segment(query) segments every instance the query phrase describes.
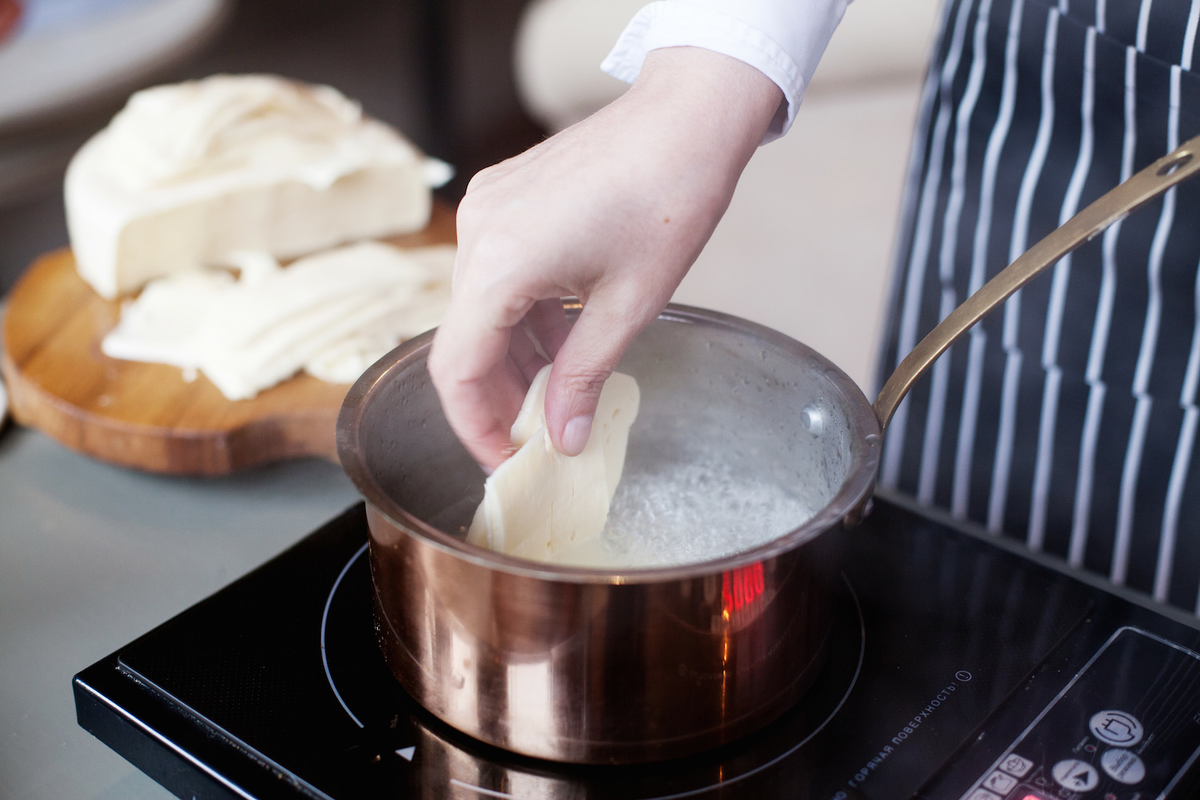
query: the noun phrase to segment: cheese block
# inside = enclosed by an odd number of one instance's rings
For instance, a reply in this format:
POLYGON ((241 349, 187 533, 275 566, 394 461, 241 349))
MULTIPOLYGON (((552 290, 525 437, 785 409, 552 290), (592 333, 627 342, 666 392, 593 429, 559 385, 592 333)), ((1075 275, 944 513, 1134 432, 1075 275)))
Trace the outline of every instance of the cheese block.
POLYGON ((449 180, 450 167, 425 156, 395 130, 363 115, 360 106, 329 87, 305 85, 266 75, 219 75, 196 81, 151 88, 134 94, 109 125, 87 142, 72 159, 65 178, 65 201, 70 239, 80 275, 106 299, 137 289, 151 278, 206 266, 229 264, 238 251, 264 251, 278 258, 290 258, 349 241, 402 234, 424 228, 431 213, 431 187, 449 180))
POLYGON ((613 372, 603 388, 587 446, 578 456, 568 457, 555 450, 546 428, 544 403, 551 366, 547 365, 537 374, 510 433, 517 451, 497 468, 485 483, 485 494, 468 532, 467 542, 517 557, 559 564, 599 568, 613 565, 602 538, 610 504, 622 475, 629 429, 637 415, 640 395, 636 380, 628 375, 613 372))

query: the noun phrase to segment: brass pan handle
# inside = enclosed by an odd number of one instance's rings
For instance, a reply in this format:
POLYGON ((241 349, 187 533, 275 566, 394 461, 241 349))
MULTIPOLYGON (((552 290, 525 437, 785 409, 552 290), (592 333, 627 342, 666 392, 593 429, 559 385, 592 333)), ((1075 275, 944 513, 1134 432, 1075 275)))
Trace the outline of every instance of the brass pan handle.
POLYGON ((1037 243, 989 281, 941 321, 901 362, 885 383, 872 407, 884 432, 897 408, 914 383, 940 355, 981 319, 1033 278, 1085 242, 1092 239, 1116 222, 1200 171, 1200 136, 1196 136, 1134 175, 1099 198, 1037 243))

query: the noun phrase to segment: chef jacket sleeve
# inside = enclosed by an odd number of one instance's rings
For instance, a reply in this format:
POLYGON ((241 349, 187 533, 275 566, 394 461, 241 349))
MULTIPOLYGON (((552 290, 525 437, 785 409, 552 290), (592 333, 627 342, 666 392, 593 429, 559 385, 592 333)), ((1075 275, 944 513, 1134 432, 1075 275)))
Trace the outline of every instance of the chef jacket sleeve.
POLYGON ((660 0, 644 7, 634 16, 601 66, 604 71, 630 84, 636 79, 647 52, 658 48, 687 45, 700 47, 734 57, 760 70, 781 88, 784 99, 764 139, 764 143, 783 135, 792 124, 804 92, 828 43, 850 0, 660 0))

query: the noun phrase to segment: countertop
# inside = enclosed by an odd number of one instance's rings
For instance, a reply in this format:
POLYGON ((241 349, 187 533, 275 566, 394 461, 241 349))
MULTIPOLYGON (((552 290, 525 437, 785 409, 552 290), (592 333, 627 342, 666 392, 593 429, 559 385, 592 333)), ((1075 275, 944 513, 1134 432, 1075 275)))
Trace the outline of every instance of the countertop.
POLYGON ((338 465, 313 459, 280 464, 217 479, 168 477, 145 474, 101 463, 68 450, 43 435, 8 422, 0 430, 0 796, 8 800, 86 798, 163 800, 173 796, 76 724, 71 676, 274 556, 358 500, 357 493, 338 465))

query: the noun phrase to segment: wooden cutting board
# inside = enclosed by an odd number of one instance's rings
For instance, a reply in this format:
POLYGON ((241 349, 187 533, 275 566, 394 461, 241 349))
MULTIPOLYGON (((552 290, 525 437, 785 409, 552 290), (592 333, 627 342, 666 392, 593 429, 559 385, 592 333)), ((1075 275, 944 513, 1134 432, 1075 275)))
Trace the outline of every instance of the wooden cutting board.
MULTIPOLYGON (((104 300, 79 277, 69 249, 46 254, 32 265, 9 294, 3 326, 0 368, 9 391, 12 414, 16 422, 34 427, 74 450, 110 462, 151 472, 191 475, 217 475, 276 460, 316 455, 336 461, 335 429, 338 412, 349 385, 328 384, 304 374, 298 375, 248 400, 229 401, 202 375, 187 383, 177 367, 109 359, 100 350, 101 340, 118 322, 121 301, 104 300)), ((455 242, 455 211, 436 202, 430 225, 421 232, 389 240, 403 247, 455 242)))

